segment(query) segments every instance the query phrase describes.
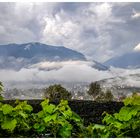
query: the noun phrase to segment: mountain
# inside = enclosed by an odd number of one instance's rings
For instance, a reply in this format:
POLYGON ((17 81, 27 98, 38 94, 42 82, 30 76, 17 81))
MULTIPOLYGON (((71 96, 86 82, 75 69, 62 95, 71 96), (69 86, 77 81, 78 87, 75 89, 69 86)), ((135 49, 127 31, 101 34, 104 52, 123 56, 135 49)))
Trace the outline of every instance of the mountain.
POLYGON ((104 71, 105 71, 110 69, 106 66, 94 60, 92 62, 92 67, 96 69, 104 71))
POLYGON ((30 65, 38 63, 44 61, 63 61, 74 60, 72 61, 78 60, 85 61, 86 59, 84 55, 83 54, 73 50, 66 48, 62 46, 54 46, 43 44, 36 42, 32 43, 20 44, 12 44, 4 45, 0 45, 0 68, 3 69, 8 68, 13 68, 17 70, 21 69, 23 67, 27 67, 30 65))
POLYGON ((33 43, 17 44, 12 44, 4 45, 0 45, 0 69, 10 69, 18 71, 23 68, 29 68, 27 69, 33 68, 37 68, 41 70, 44 70, 49 71, 54 69, 56 70, 61 68, 66 65, 80 65, 85 64, 93 68, 100 70, 106 70, 109 68, 95 61, 88 61, 83 54, 78 52, 71 49, 66 48, 62 46, 53 46, 44 44, 37 42, 31 42, 33 43))
POLYGON ((43 44, 36 42, 34 43, 18 44, 0 45, 0 56, 5 56, 19 58, 31 59, 34 58, 43 58, 51 61, 54 60, 70 60, 68 59, 75 60, 85 60, 85 59, 84 55, 76 51, 66 48, 62 46, 54 46, 43 44))
POLYGON ((104 79, 97 82, 104 88, 102 89, 110 89, 113 93, 113 94, 117 96, 130 95, 134 92, 140 92, 140 73, 136 73, 134 74, 128 74, 120 75, 110 78, 104 79))
POLYGON ((105 62, 103 64, 107 66, 112 66, 122 68, 140 68, 140 51, 132 51, 134 52, 130 52, 120 56, 112 58, 105 62))

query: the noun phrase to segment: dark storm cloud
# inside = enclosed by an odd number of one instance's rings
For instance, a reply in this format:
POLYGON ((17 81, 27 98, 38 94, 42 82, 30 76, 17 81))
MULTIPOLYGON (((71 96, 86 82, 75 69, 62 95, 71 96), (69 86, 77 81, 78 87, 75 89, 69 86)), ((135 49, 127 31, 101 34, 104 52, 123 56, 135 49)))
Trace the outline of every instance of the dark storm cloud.
POLYGON ((140 21, 140 3, 0 3, 0 44, 15 43, 23 43, 28 42, 37 41, 58 46, 63 45, 66 47, 79 51, 85 54, 88 58, 97 60, 102 62, 110 58, 133 50, 134 47, 140 42, 139 38, 140 34, 140 27, 139 29, 140 21))

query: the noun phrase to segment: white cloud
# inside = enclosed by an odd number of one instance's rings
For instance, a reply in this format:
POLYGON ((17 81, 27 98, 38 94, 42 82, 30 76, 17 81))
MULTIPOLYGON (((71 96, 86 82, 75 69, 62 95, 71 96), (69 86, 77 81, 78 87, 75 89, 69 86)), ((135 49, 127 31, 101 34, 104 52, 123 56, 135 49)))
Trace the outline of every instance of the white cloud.
POLYGON ((57 70, 62 68, 66 66, 68 66, 72 67, 76 65, 77 66, 87 66, 91 67, 97 64, 93 63, 95 62, 89 61, 82 61, 78 60, 74 61, 71 60, 67 61, 55 61, 49 62, 51 61, 46 61, 35 64, 34 64, 27 68, 35 68, 48 71, 51 70, 57 70))
MULTIPOLYGON (((122 82, 123 84, 130 85, 139 86, 139 79, 138 81, 136 80, 140 78, 136 76, 132 76, 132 74, 140 74, 140 69, 124 69, 111 67, 110 71, 98 71, 98 70, 91 67, 87 64, 86 64, 79 62, 79 64, 75 62, 74 64, 68 65, 63 66, 61 69, 48 71, 40 70, 36 67, 28 69, 21 69, 20 71, 6 70, 0 70, 1 80, 5 85, 9 85, 7 83, 13 82, 14 81, 16 83, 26 83, 22 86, 26 87, 27 86, 28 88, 28 84, 31 85, 30 88, 37 82, 37 83, 53 81, 60 82, 60 81, 67 82, 92 82, 104 79, 113 78, 111 77, 116 77, 116 81, 118 85, 122 82), (124 77, 125 78, 120 78, 120 76, 124 77)), ((111 84, 107 86, 110 86, 115 83, 111 83, 111 84)))
POLYGON ((112 11, 113 5, 110 3, 102 3, 98 4, 94 3, 92 3, 84 7, 78 7, 75 13, 71 15, 62 9, 54 15, 48 15, 44 18, 45 22, 45 26, 43 32, 43 38, 40 40, 43 42, 52 44, 57 45, 63 45, 69 48, 71 48, 81 52, 88 56, 92 56, 93 58, 93 54, 96 50, 96 59, 99 61, 104 61, 110 57, 110 55, 113 55, 111 50, 109 49, 113 46, 111 46, 111 36, 109 32, 106 30, 110 29, 109 23, 120 23, 124 22, 124 20, 117 18, 113 16, 112 11), (87 36, 86 31, 90 32, 95 31, 87 36), (95 33, 98 36, 94 36, 95 33), (102 55, 102 57, 99 56, 102 55))
POLYGON ((140 12, 136 12, 134 8, 133 10, 133 13, 131 17, 134 19, 140 18, 140 12))
POLYGON ((140 42, 139 44, 135 46, 134 51, 140 51, 140 42))
POLYGON ((67 62, 58 63, 56 62, 49 62, 41 63, 41 66, 39 65, 37 65, 29 69, 26 69, 24 68, 17 72, 18 71, 10 70, 0 70, 1 80, 2 81, 6 82, 11 81, 28 81, 47 81, 52 80, 68 82, 87 82, 99 80, 105 78, 107 78, 111 76, 111 73, 107 71, 99 71, 95 69, 90 66, 91 64, 90 62, 74 61, 75 62, 69 61, 67 62), (38 69, 41 67, 46 68, 49 69, 49 68, 53 70, 50 71, 46 71, 38 69), (55 69, 58 65, 59 69, 55 69))
MULTIPOLYGON (((70 20, 68 20, 64 21, 63 17, 60 16, 60 15, 56 15, 53 17, 44 17, 44 19, 46 23, 45 27, 43 31, 43 38, 40 40, 46 43, 57 45, 64 45, 69 47, 69 46, 74 39, 71 38, 75 36, 74 33, 76 31, 78 32, 79 31, 78 29, 78 25, 77 25, 70 20), (68 41, 70 42, 67 42, 68 41), (65 43, 66 42, 68 43, 65 43)), ((70 47, 72 47, 71 45, 70 47)))

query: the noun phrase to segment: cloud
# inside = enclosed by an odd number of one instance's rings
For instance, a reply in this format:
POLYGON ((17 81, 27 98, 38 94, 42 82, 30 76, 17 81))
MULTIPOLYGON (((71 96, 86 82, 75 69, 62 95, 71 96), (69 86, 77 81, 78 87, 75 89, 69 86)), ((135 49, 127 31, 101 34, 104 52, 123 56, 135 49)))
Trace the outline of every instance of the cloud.
POLYGON ((73 83, 80 82, 87 82, 87 83, 105 79, 112 78, 114 77, 115 79, 114 83, 111 83, 107 86, 110 86, 115 83, 115 85, 120 85, 122 82, 123 86, 124 84, 128 85, 139 86, 139 78, 136 74, 140 74, 140 69, 133 69, 129 70, 125 69, 111 67, 110 71, 100 71, 89 66, 89 65, 82 63, 75 63, 74 65, 74 63, 70 65, 66 65, 61 68, 56 70, 56 69, 48 71, 40 70, 36 67, 28 69, 24 68, 19 71, 9 70, 0 70, 1 80, 5 86, 5 90, 6 88, 17 87, 18 89, 18 86, 22 88, 22 87, 27 88, 35 87, 36 85, 40 85, 40 87, 47 86, 43 83, 49 84, 47 83, 54 81, 55 83, 64 82, 75 82, 73 83), (131 75, 135 74, 134 75, 134 76, 131 75), (119 78, 122 77, 124 78, 119 78))
MULTIPOLYGON (((0 44, 16 43, 35 42, 40 42, 53 45, 62 46, 76 50, 83 53, 89 59, 98 61, 103 62, 113 57, 135 50, 139 50, 140 22, 139 17, 140 3, 0 3, 0 44)), ((7 69, 9 70, 1 69, 0 74, 1 81, 6 82, 16 81, 27 82, 27 83, 37 81, 50 81, 54 80, 70 82, 89 82, 99 80, 116 76, 120 75, 131 74, 140 72, 139 70, 128 70, 118 69, 112 68, 111 71, 99 71, 91 67, 91 63, 87 63, 78 61, 74 62, 68 61, 70 62, 42 62, 32 66, 28 68, 22 68, 22 69, 15 67, 18 71, 7 69)), ((27 60, 17 59, 17 60, 11 57, 6 59, 7 67, 12 66, 16 66, 17 63, 21 64, 26 64, 29 62, 27 60)), ((0 63, 2 64, 4 58, 0 58, 0 63)))
MULTIPOLYGON (((113 88, 117 86, 121 87, 125 86, 123 87, 130 87, 134 88, 135 87, 139 87, 140 83, 140 69, 124 69, 111 67, 111 72, 113 76, 114 74, 114 78, 108 79, 104 84, 104 86, 109 87, 113 87, 113 88)), ((127 93, 132 91, 127 91, 126 94, 129 94, 127 93)))
POLYGON ((135 46, 134 51, 140 51, 140 42, 139 44, 135 46))
POLYGON ((112 55, 112 51, 110 50, 109 49, 111 45, 111 36, 107 30, 110 29, 109 24, 116 23, 125 22, 119 18, 115 18, 112 13, 112 8, 113 8, 112 4, 108 3, 104 3, 98 4, 92 3, 90 4, 85 5, 85 7, 80 7, 80 5, 75 8, 77 8, 76 13, 71 13, 67 12, 62 9, 58 12, 52 17, 48 17, 48 15, 45 19, 46 21, 46 25, 43 33, 44 37, 42 41, 53 43, 58 44, 60 44, 68 47, 82 52, 83 53, 88 56, 96 56, 96 59, 100 61, 106 60, 108 57, 108 55, 112 55), (104 52, 104 55, 101 53, 104 52), (102 57, 99 56, 102 55, 102 57))
POLYGON ((93 60, 94 59, 98 61, 103 62, 116 55, 130 51, 132 51, 134 45, 139 43, 140 30, 139 28, 140 20, 133 20, 138 18, 139 12, 134 12, 133 8, 136 11, 140 11, 139 3, 27 3, 0 3, 0 44, 14 43, 37 42, 41 42, 54 45, 60 46, 62 45, 69 48, 79 51, 86 55, 86 57, 93 60))
POLYGON ((136 12, 133 8, 133 12, 132 17, 134 19, 140 18, 140 12, 136 12))
POLYGON ((66 66, 71 66, 71 67, 76 65, 79 66, 84 65, 88 66, 92 66, 93 64, 93 62, 85 61, 74 61, 68 60, 70 61, 57 61, 51 62, 47 61, 38 63, 36 64, 32 64, 34 65, 29 66, 29 70, 31 68, 36 68, 42 70, 48 71, 53 70, 57 70, 62 68, 66 66))
MULTIPOLYGON (((67 47, 71 46, 71 44, 74 40, 75 43, 75 40, 74 36, 78 36, 77 35, 78 32, 74 34, 74 31, 79 31, 79 29, 77 28, 79 28, 77 24, 72 22, 73 21, 69 20, 64 21, 63 15, 62 17, 58 14, 57 16, 57 14, 53 17, 44 17, 44 19, 46 23, 45 22, 45 27, 43 31, 43 37, 41 41, 47 43, 57 45, 62 45, 66 46, 67 43, 67 47)), ((61 11, 61 15, 64 14, 64 11, 61 11)))
POLYGON ((63 62, 59 64, 55 64, 52 62, 45 62, 44 64, 45 68, 53 68, 51 71, 40 70, 40 65, 33 67, 29 69, 23 68, 22 69, 18 71, 10 70, 0 70, 1 80, 2 81, 7 82, 14 81, 19 82, 23 82, 27 81, 27 83, 30 82, 34 82, 39 81, 37 82, 47 81, 45 82, 55 80, 55 81, 74 82, 87 82, 99 80, 104 78, 111 77, 110 72, 106 71, 98 71, 98 70, 91 67, 90 64, 91 63, 82 62, 78 61, 80 62, 63 62), (53 69, 60 66, 62 66, 62 67, 58 69, 53 69))

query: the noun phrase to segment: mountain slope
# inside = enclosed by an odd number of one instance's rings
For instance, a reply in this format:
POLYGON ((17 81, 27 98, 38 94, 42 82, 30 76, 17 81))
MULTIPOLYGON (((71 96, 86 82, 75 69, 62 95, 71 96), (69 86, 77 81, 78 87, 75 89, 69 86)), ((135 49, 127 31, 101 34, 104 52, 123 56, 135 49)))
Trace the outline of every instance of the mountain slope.
POLYGON ((84 64, 96 69, 101 70, 106 70, 109 68, 95 61, 88 61, 83 54, 73 50, 60 46, 54 46, 43 44, 36 42, 33 43, 19 44, 12 44, 4 45, 0 45, 0 69, 13 69, 18 71, 19 70, 23 68, 29 68, 27 69, 34 68, 38 68, 38 69, 47 71, 60 69, 61 68, 66 65, 82 65, 84 64))
POLYGON ((54 60, 70 60, 68 59, 77 60, 85 60, 85 59, 84 55, 76 51, 60 46, 61 47, 54 46, 43 44, 37 42, 35 43, 18 44, 0 45, 0 56, 9 56, 17 58, 24 58, 28 59, 40 57, 38 58, 44 58, 51 61, 54 60))
POLYGON ((121 56, 112 58, 105 62, 104 65, 117 67, 122 68, 140 68, 140 52, 133 52, 135 51, 128 53, 121 56))
POLYGON ((27 43, 25 44, 16 44, 0 45, 0 68, 3 69, 7 68, 8 69, 13 69, 18 70, 22 68, 23 67, 27 67, 30 65, 38 63, 44 61, 59 61, 78 60, 83 60, 85 61, 86 59, 84 55, 76 51, 60 46, 54 46, 38 43, 27 43))
POLYGON ((109 68, 103 64, 100 63, 94 60, 93 62, 92 60, 92 67, 96 69, 104 71, 109 70, 109 68))
POLYGON ((119 75, 115 77, 110 78, 98 81, 98 82, 103 88, 104 89, 110 89, 113 93, 114 95, 118 95, 120 96, 125 95, 129 95, 133 93, 134 92, 140 92, 140 73, 135 72, 137 73, 133 74, 129 74, 119 75))

